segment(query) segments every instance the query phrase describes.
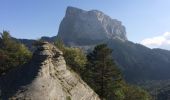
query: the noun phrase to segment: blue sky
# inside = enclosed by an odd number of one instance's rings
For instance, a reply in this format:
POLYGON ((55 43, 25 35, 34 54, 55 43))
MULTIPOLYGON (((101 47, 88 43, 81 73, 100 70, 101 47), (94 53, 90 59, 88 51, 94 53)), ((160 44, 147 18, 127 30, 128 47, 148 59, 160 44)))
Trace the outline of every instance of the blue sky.
POLYGON ((134 42, 141 43, 147 46, 152 47, 159 47, 167 49, 170 49, 170 36, 166 37, 166 41, 162 41, 162 43, 166 42, 166 47, 161 45, 157 45, 158 43, 154 46, 156 42, 159 42, 159 38, 158 40, 157 37, 162 37, 168 32, 170 32, 170 0, 0 0, 0 33, 4 30, 10 31, 11 35, 18 38, 38 39, 42 36, 53 36, 57 35, 59 25, 61 21, 64 16, 67 6, 71 6, 80 8, 85 10, 89 10, 94 9, 100 10, 114 19, 120 20, 126 28, 127 34, 128 39, 134 42))

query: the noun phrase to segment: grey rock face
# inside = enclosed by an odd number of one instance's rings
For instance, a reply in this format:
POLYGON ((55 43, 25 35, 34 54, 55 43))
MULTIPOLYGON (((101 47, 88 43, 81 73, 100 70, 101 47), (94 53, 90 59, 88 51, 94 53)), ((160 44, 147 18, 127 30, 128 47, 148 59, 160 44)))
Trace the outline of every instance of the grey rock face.
POLYGON ((75 43, 80 43, 77 41, 82 41, 80 42, 86 44, 86 42, 96 42, 105 40, 109 39, 113 39, 117 38, 123 40, 127 40, 125 28, 121 23, 121 22, 115 19, 111 19, 111 18, 100 11, 95 10, 87 11, 82 10, 77 8, 72 7, 68 7, 66 11, 66 14, 60 25, 58 35, 63 41, 70 44, 75 43))
POLYGON ((75 73, 69 69, 67 68, 70 68, 66 66, 66 63, 62 55, 62 52, 57 49, 56 47, 51 44, 47 43, 42 43, 34 53, 32 61, 24 66, 12 71, 6 75, 0 78, 0 84, 1 96, 3 100, 9 100, 7 99, 18 100, 69 100, 100 100, 97 94, 75 73))

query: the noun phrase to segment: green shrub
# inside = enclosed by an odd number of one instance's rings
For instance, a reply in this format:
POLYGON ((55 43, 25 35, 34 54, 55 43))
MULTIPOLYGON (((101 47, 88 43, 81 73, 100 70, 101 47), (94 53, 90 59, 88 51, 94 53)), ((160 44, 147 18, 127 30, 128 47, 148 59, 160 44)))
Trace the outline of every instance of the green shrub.
POLYGON ((61 40, 57 40, 55 43, 56 47, 60 49, 63 53, 63 55, 67 65, 72 69, 79 74, 82 74, 84 70, 84 68, 87 62, 86 56, 82 50, 78 48, 68 47, 64 46, 63 42, 61 40))

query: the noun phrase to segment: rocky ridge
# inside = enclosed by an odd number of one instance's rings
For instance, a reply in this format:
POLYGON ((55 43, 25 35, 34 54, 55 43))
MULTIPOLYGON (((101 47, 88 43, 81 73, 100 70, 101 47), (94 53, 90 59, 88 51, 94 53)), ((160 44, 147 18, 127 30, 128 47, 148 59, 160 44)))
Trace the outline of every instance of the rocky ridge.
POLYGON ((39 44, 38 48, 34 53, 32 60, 27 64, 14 70, 13 70, 6 75, 1 77, 0 79, 0 83, 1 97, 3 100, 12 99, 23 100, 27 99, 32 100, 100 100, 98 96, 78 75, 67 66, 65 61, 62 55, 62 52, 56 48, 56 47, 51 44, 50 44, 46 42, 39 44))

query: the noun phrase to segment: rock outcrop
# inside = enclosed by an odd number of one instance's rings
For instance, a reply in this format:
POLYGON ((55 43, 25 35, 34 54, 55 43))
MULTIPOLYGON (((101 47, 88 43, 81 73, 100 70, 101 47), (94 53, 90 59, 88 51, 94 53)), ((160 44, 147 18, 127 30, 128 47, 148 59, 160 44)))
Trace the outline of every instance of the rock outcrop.
POLYGON ((40 45, 36 51, 34 53, 32 60, 27 64, 14 70, 13 70, 0 78, 0 82, 1 98, 4 100, 12 99, 13 100, 65 100, 100 100, 98 96, 78 75, 67 66, 65 61, 62 55, 62 52, 56 48, 56 47, 51 44, 50 44, 46 42, 39 44, 40 45))
POLYGON ((109 39, 115 39, 115 38, 125 41, 123 40, 127 40, 125 27, 121 24, 121 22, 115 19, 111 19, 111 18, 100 11, 95 10, 87 11, 82 10, 77 8, 72 7, 68 7, 66 11, 66 14, 60 25, 58 35, 58 37, 62 39, 65 43, 70 44, 79 43, 83 45, 87 43, 88 44, 93 42, 97 42, 109 39))

